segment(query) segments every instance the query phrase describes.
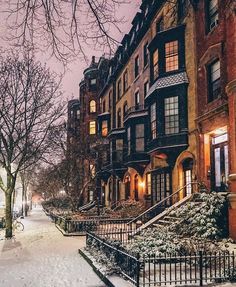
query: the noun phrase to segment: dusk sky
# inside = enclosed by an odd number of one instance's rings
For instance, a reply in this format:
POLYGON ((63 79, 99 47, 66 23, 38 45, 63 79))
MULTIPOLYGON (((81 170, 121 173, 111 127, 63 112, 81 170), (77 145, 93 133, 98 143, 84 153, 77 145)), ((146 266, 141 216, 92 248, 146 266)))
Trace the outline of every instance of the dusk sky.
MULTIPOLYGON (((79 89, 79 83, 80 81, 83 77, 83 71, 86 67, 87 65, 84 61, 78 60, 78 61, 70 65, 69 67, 71 71, 68 71, 65 76, 63 80, 63 90, 64 88, 66 98, 69 98, 74 97, 74 98, 78 97, 79 89)), ((116 34, 116 39, 120 40, 123 38, 124 34, 128 32, 130 30, 131 26, 132 19, 134 18, 135 14, 139 9, 140 4, 141 0, 133 0, 128 4, 124 4, 120 10, 118 14, 118 17, 123 17, 123 16, 127 19, 126 23, 121 25, 121 29, 124 33, 122 35, 116 34)), ((88 58, 91 58, 93 54, 94 56, 99 57, 102 55, 102 51, 94 51, 94 50, 90 48, 90 50, 88 47, 87 54, 88 58)))
MULTIPOLYGON (((79 59, 68 65, 68 69, 65 74, 63 78, 62 85, 62 89, 64 93, 64 99, 78 98, 79 92, 79 83, 83 76, 83 71, 88 65, 85 60, 79 59)), ((126 19, 126 23, 121 23, 120 28, 122 30, 122 34, 117 33, 119 32, 111 31, 112 35, 116 40, 120 41, 123 37, 125 33, 129 32, 131 25, 132 20, 139 9, 140 4, 141 0, 131 0, 126 2, 128 3, 122 5, 119 11, 117 11, 117 17, 119 18, 123 17, 126 19)), ((50 67, 50 69, 58 73, 58 74, 63 72, 63 65, 54 58, 50 58, 45 52, 35 54, 42 63, 46 63, 47 67, 50 67)), ((7 32, 6 25, 2 25, 0 28, 0 46, 5 48, 9 46, 8 42, 3 39, 7 32)), ((103 52, 94 50, 91 46, 86 49, 86 55, 90 60, 93 55, 97 57, 102 56, 103 52)), ((6 22, 4 19, 6 14, 2 13, 1 14, 2 23, 6 22)))

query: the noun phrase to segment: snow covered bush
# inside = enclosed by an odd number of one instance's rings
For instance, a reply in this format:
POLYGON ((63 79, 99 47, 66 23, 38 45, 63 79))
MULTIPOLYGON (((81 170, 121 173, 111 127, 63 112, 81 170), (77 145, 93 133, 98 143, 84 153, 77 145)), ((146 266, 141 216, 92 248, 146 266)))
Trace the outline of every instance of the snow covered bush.
POLYGON ((206 239, 217 240, 226 236, 227 236, 227 203, 225 197, 214 192, 209 194, 205 193, 198 194, 198 201, 201 205, 197 205, 193 202, 190 202, 187 204, 172 211, 171 210, 170 216, 174 216, 181 219, 172 229, 172 231, 185 236, 189 236, 200 237, 206 239))

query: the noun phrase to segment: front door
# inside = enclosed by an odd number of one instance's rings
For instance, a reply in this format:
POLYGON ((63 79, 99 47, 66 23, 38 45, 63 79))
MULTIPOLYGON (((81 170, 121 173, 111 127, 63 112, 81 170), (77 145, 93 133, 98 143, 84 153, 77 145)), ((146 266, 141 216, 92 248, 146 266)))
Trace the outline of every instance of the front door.
MULTIPOLYGON (((151 177, 152 181, 152 204, 159 202, 167 197, 171 194, 170 172, 166 170, 162 170, 155 172, 153 172, 151 177)), ((163 203, 163 206, 170 206, 171 204, 171 200, 169 199, 163 203)))
POLYGON ((213 191, 226 191, 228 188, 227 182, 229 173, 228 149, 228 133, 215 137, 212 138, 212 148, 211 157, 211 187, 213 191))

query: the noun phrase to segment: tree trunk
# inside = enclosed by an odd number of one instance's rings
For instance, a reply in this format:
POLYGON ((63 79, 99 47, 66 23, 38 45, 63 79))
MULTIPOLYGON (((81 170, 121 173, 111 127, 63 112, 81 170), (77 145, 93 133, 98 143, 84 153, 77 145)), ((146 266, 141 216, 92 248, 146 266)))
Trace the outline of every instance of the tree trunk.
POLYGON ((6 224, 5 237, 7 238, 11 238, 12 236, 12 191, 10 190, 8 190, 5 195, 6 211, 6 224))

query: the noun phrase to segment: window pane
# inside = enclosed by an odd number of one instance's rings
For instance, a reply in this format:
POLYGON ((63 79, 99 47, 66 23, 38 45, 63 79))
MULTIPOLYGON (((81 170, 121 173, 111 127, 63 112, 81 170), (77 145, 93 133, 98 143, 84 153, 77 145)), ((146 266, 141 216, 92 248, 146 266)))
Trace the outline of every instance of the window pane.
POLYGON ((107 136, 108 132, 108 122, 107 121, 103 121, 102 124, 102 136, 107 136))
POLYGON ((159 70, 158 61, 159 61, 158 48, 153 54, 153 75, 155 80, 158 76, 159 74, 159 70))
POLYGON ((95 134, 96 134, 96 122, 95 121, 91 121, 89 124, 89 133, 90 135, 95 134))
POLYGON ((144 124, 137 124, 136 127, 136 138, 144 137, 144 124))
POLYGON ((178 102, 178 97, 171 97, 165 99, 165 133, 167 134, 178 133, 179 131, 179 121, 178 102))
POLYGON ((178 65, 179 60, 178 51, 178 41, 171 41, 173 42, 166 43, 165 46, 165 58, 166 72, 177 70, 179 67, 179 63, 178 65))
POLYGON ((91 102, 90 100, 90 113, 92 113, 96 112, 96 103, 93 99, 91 102))

